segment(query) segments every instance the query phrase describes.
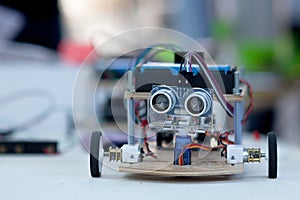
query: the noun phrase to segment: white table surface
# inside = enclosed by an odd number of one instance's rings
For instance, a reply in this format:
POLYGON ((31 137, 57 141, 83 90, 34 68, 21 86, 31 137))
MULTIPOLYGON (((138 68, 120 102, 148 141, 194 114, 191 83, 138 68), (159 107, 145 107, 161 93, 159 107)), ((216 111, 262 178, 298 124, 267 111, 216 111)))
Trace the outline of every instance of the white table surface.
MULTIPOLYGON (((103 176, 97 179, 91 178, 89 172, 89 155, 79 144, 75 149, 63 154, 42 156, 44 155, 0 155, 0 199, 41 199, 45 200, 62 199, 140 199, 142 200, 149 199, 241 199, 295 199, 299 198, 298 192, 300 188, 300 148, 288 145, 279 140, 279 172, 278 179, 272 180, 267 178, 267 164, 264 160, 261 164, 245 164, 245 174, 230 176, 223 178, 167 178, 146 176, 125 174, 112 169, 108 166, 104 166, 103 176)), ((57 94, 59 101, 63 104, 71 104, 72 87, 74 79, 76 75, 76 70, 64 69, 58 73, 53 69, 38 69, 25 70, 9 69, 4 67, 0 69, 0 87, 3 95, 7 91, 15 89, 21 86, 33 86, 44 80, 42 84, 57 94), (54 83, 49 87, 49 82, 54 83), (59 79, 61 82, 54 81, 59 79)), ((57 125, 48 122, 48 127, 57 125)), ((247 143, 251 143, 250 139, 247 143)))
MULTIPOLYGON (((283 158, 282 151, 279 160, 279 174, 278 179, 267 179, 267 165, 265 161, 260 164, 245 164, 245 174, 230 176, 223 178, 207 177, 209 178, 168 178, 134 175, 118 172, 112 169, 108 166, 104 167, 102 178, 91 178, 89 174, 89 155, 79 147, 69 152, 61 155, 49 156, 1 156, 0 160, 1 184, 1 199, 89 199, 93 198, 98 199, 181 199, 203 198, 242 199, 297 199, 300 182, 299 166, 300 160, 298 152, 297 157, 291 156, 289 151, 283 158)), ((289 147, 290 150, 300 150, 289 147)), ((284 147, 280 146, 281 151, 284 147)))

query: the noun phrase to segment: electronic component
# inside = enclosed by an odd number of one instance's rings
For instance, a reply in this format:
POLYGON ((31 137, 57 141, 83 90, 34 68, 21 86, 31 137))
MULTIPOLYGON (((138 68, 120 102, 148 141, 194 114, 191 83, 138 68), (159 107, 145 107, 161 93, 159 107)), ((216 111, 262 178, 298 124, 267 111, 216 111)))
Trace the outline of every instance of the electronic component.
POLYGON ((126 144, 121 147, 122 152, 121 156, 122 160, 122 162, 129 163, 137 163, 139 160, 139 147, 134 145, 128 145, 126 144))
POLYGON ((243 150, 243 145, 227 145, 227 163, 232 164, 243 163, 243 157, 244 157, 243 153, 244 149, 243 150))
POLYGON ((247 162, 260 162, 261 160, 261 158, 266 157, 265 153, 262 153, 260 149, 261 148, 245 148, 241 145, 228 145, 227 148, 227 163, 232 164, 247 162))
POLYGON ((122 159, 122 149, 119 149, 118 147, 114 149, 115 148, 109 147, 108 158, 109 156, 109 161, 121 161, 122 159))
POLYGON ((260 162, 262 157, 265 157, 265 153, 262 153, 260 149, 261 148, 245 148, 244 151, 244 162, 260 162))
POLYGON ((176 115, 180 114, 182 116, 209 116, 212 111, 212 101, 213 103, 212 97, 213 91, 209 89, 195 88, 190 88, 173 86, 167 87, 169 86, 157 86, 152 89, 150 93, 151 95, 149 99, 149 106, 153 112, 150 113, 150 119, 152 114, 156 115, 159 114, 167 114, 176 115))
MULTIPOLYGON (((202 72, 198 65, 192 65, 192 71, 193 76, 186 77, 185 71, 180 72, 180 64, 168 63, 160 63, 150 62, 137 68, 135 72, 135 87, 137 92, 150 92, 155 85, 162 85, 173 86, 178 84, 178 77, 185 77, 191 87, 204 88, 209 88, 208 82, 201 73, 202 72)), ((224 94, 233 94, 234 84, 234 72, 237 70, 229 65, 207 65, 212 74, 216 79, 219 84, 224 86, 224 94)))
POLYGON ((54 154, 58 153, 57 146, 57 142, 55 141, 1 141, 0 144, 0 153, 3 154, 54 154))
POLYGON ((174 158, 174 165, 178 165, 179 163, 179 161, 178 161, 182 153, 183 161, 183 165, 191 165, 191 151, 192 150, 188 149, 183 152, 184 147, 187 145, 191 144, 192 141, 190 136, 188 135, 183 136, 179 135, 177 135, 175 141, 174 158))

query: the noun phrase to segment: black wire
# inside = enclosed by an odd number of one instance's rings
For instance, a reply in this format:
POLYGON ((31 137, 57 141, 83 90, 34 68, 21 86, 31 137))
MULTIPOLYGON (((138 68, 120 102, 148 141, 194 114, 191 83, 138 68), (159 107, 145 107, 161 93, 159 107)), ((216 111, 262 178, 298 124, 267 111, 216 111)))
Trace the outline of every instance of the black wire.
POLYGON ((182 72, 182 66, 184 63, 185 59, 186 58, 182 57, 180 67, 179 72, 182 72))
POLYGON ((38 114, 35 116, 31 118, 16 126, 5 129, 0 129, 0 135, 3 136, 7 136, 12 134, 18 131, 23 131, 32 127, 36 125, 45 119, 50 116, 50 115, 54 110, 55 105, 53 96, 47 91, 43 89, 35 88, 31 88, 27 89, 24 89, 13 93, 1 99, 0 100, 0 106, 4 106, 3 105, 12 103, 23 99, 35 97, 39 97, 47 100, 48 104, 46 108, 38 114))
MULTIPOLYGON (((221 145, 227 146, 227 145, 223 143, 222 138, 223 140, 222 136, 220 136, 220 140, 219 141, 221 145)), ((224 137, 224 139, 225 139, 225 138, 224 137)))
POLYGON ((226 148, 223 148, 221 152, 221 157, 223 157, 227 158, 227 155, 226 148))
POLYGON ((57 108, 54 102, 53 96, 47 91, 43 89, 29 88, 31 89, 26 89, 15 92, 5 97, 0 99, 0 106, 6 105, 22 99, 36 97, 47 99, 48 103, 48 107, 30 119, 24 122, 19 125, 5 129, 0 129, 0 140, 5 139, 5 137, 13 134, 18 131, 23 131, 32 127, 36 125, 47 118, 55 112, 61 112, 65 113, 66 123, 66 139, 67 143, 62 146, 60 144, 59 151, 61 153, 65 153, 76 145, 75 128, 75 124, 71 110, 66 108, 62 109, 57 108))

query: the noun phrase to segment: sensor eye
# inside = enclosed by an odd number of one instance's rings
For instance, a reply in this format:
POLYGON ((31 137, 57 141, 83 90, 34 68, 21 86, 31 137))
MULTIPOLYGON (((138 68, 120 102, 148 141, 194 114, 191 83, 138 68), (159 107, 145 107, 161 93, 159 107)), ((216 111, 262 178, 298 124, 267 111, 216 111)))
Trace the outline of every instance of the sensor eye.
POLYGON ((168 97, 164 94, 157 94, 157 95, 153 97, 152 104, 153 108, 158 111, 161 112, 163 112, 167 110, 170 104, 168 97))
POLYGON ((175 97, 172 91, 171 91, 167 89, 159 89, 161 90, 157 90, 151 97, 150 101, 150 105, 153 110, 158 113, 166 113, 171 110, 174 106, 176 102, 175 101, 175 97))
POLYGON ((201 113, 203 111, 205 106, 203 101, 200 97, 196 96, 192 97, 187 100, 187 110, 189 110, 191 114, 197 115, 201 113))
POLYGON ((187 97, 185 101, 185 108, 188 113, 193 116, 199 116, 204 114, 208 112, 212 105, 212 100, 211 96, 207 91, 198 89, 198 91, 194 92, 187 97))

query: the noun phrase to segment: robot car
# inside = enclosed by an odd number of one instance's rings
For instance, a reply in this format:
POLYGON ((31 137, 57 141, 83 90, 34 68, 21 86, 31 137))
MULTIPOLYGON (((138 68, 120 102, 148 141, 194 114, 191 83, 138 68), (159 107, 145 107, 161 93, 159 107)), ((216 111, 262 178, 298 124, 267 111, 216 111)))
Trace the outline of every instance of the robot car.
POLYGON ((117 162, 119 171, 128 173, 164 176, 218 176, 240 174, 244 172, 244 163, 260 162, 263 158, 268 160, 268 178, 277 178, 277 144, 275 131, 268 133, 268 150, 266 154, 259 148, 249 148, 242 145, 242 130, 253 107, 253 92, 250 84, 241 78, 241 73, 238 68, 227 65, 207 65, 202 52, 192 52, 176 53, 174 62, 149 62, 139 63, 127 72, 127 87, 124 96, 127 106, 127 116, 128 142, 120 148, 111 148, 105 153, 103 147, 103 137, 100 131, 93 132, 91 137, 90 156, 90 171, 92 177, 101 177, 103 161, 107 158, 108 162, 117 162), (150 138, 149 132, 154 133, 150 138))

